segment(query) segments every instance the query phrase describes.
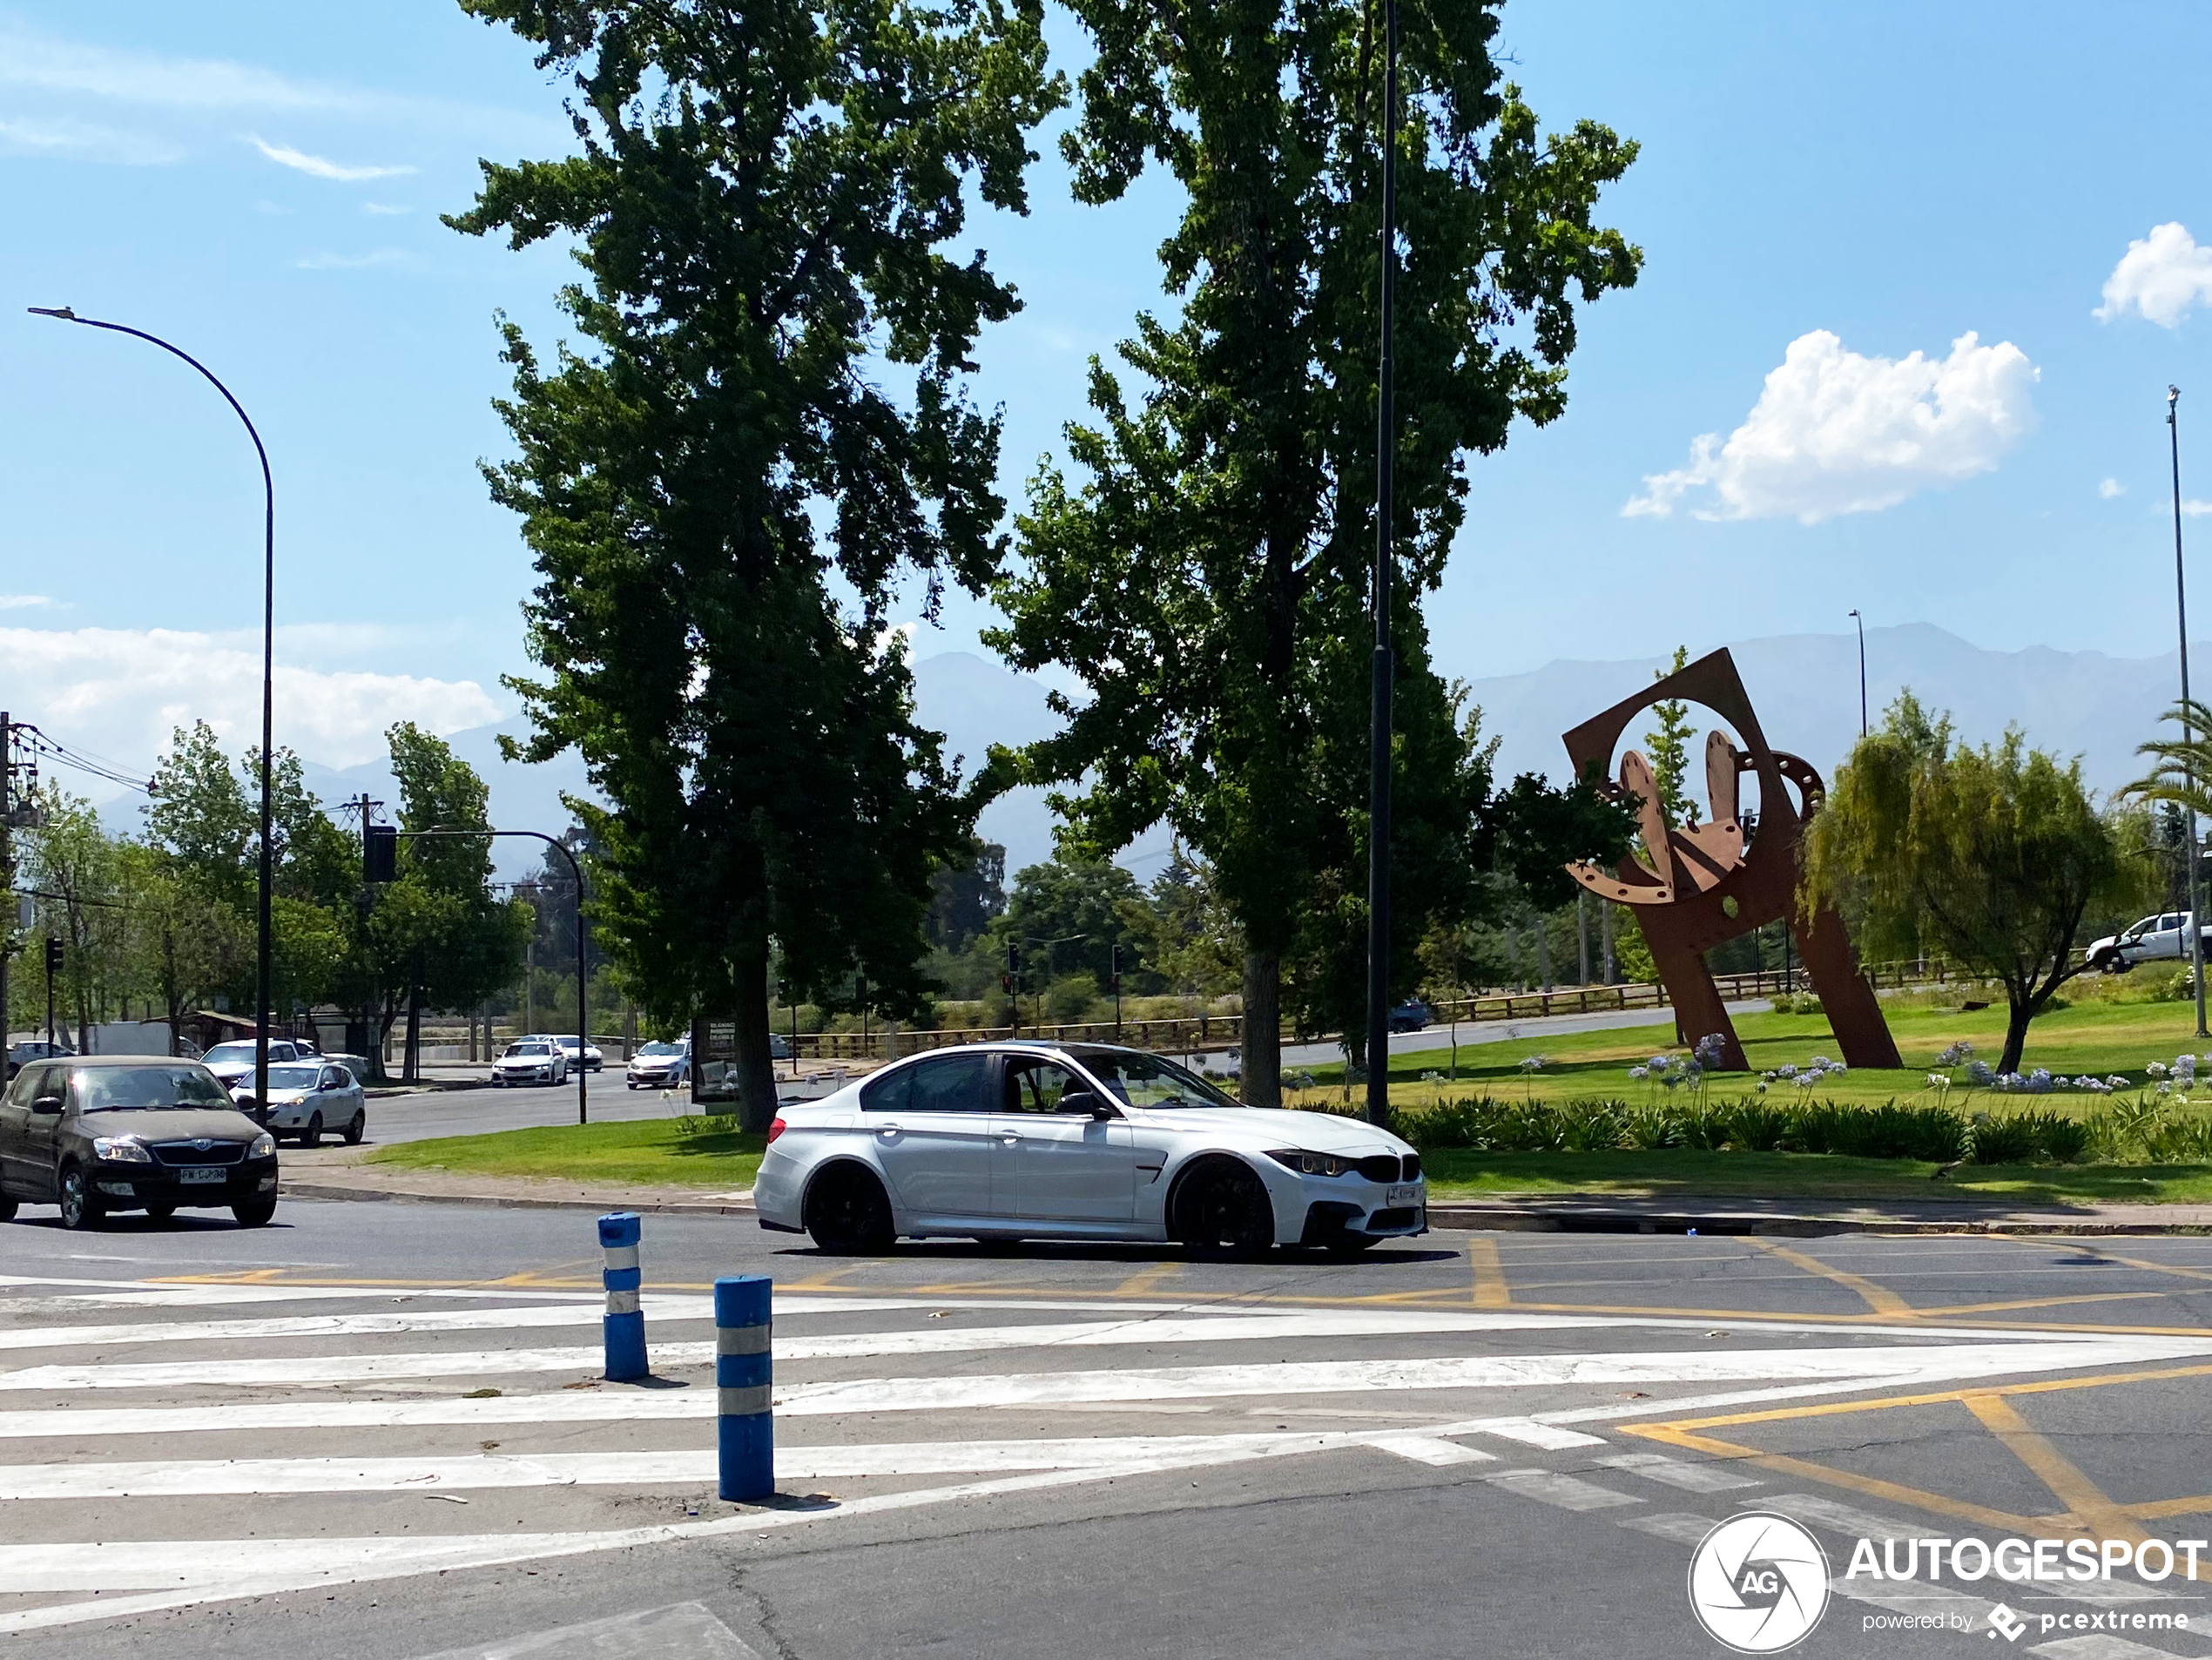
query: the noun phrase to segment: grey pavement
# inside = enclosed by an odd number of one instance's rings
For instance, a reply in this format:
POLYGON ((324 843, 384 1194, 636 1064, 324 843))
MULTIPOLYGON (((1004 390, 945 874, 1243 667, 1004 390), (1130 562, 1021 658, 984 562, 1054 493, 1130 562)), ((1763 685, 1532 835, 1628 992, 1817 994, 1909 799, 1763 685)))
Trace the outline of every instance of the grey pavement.
POLYGON ((588 1216, 291 1201, 267 1230, 120 1218, 101 1232, 64 1233, 43 1206, 0 1228, 0 1632, 22 1657, 285 1653, 300 1660, 592 1655, 773 1660, 1125 1660, 1125 1657, 1713 1656, 1684 1595, 1694 1542, 1732 1513, 1772 1511, 1812 1528, 1836 1577, 1804 1656, 1980 1655, 1995 1596, 2029 1618, 2021 1649, 2071 1660, 2204 1656, 2205 1595, 2192 1582, 1877 1584, 1843 1577, 1857 1538, 2071 1535, 2073 1511, 2166 1540, 2200 1531, 2212 1326, 2212 1241, 1449 1234, 1337 1263, 1292 1253, 1244 1265, 1191 1263, 1157 1248, 910 1246, 882 1258, 838 1258, 726 1218, 648 1218, 643 1255, 655 1377, 641 1387, 597 1380, 597 1241, 588 1216), (724 1272, 765 1272, 776 1281, 779 1499, 738 1507, 714 1496, 706 1288, 724 1272), (2168 1630, 2069 1649, 2055 1623, 2121 1609, 2166 1616, 2168 1630), (1957 1612, 1960 1630, 1892 1629, 1898 1609, 1957 1612))

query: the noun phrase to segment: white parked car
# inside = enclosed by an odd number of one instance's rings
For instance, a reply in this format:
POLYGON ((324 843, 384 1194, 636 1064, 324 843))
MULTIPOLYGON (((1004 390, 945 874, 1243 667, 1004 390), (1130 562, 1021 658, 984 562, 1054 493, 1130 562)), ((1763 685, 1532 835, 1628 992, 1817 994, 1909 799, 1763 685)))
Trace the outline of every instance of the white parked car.
POLYGON ((549 1035, 547 1040, 556 1044, 563 1053, 572 1070, 580 1064, 586 1072, 597 1072, 603 1069, 604 1056, 600 1049, 587 1043, 580 1043, 577 1034, 549 1035))
MULTIPOLYGON (((260 1121, 280 1141, 291 1135, 304 1147, 318 1146, 326 1130, 338 1131, 347 1144, 358 1144, 363 1137, 366 1125, 364 1090, 349 1069, 336 1063, 311 1061, 270 1066, 268 1110, 260 1121)), ((253 1078, 250 1070, 244 1080, 232 1090, 233 1098, 251 1113, 253 1100, 253 1078)))
MULTIPOLYGON (((2168 913, 2144 918, 2116 935, 2096 940, 2087 950, 2090 965, 2108 973, 2125 973, 2143 961, 2187 961, 2191 955, 2188 930, 2189 913, 2168 913)), ((2206 933, 2205 955, 2212 958, 2212 931, 2206 933)))
POLYGON ((568 1060, 558 1046, 547 1038, 525 1038, 510 1044, 492 1066, 489 1082, 495 1086, 522 1084, 555 1084, 565 1082, 569 1072, 568 1060))
POLYGON ((689 1040, 676 1042, 653 1042, 644 1044, 627 1063, 625 1080, 628 1089, 675 1087, 688 1083, 691 1058, 689 1040))
MULTIPOLYGON (((214 1045, 201 1059, 227 1090, 235 1090, 242 1079, 250 1090, 256 1065, 256 1040, 235 1040, 214 1045)), ((313 1047, 291 1039, 270 1039, 268 1046, 269 1064, 273 1067, 314 1057, 313 1047)))
POLYGON ((1426 1232, 1426 1190, 1419 1155, 1402 1139, 1359 1120, 1307 1111, 1246 1108, 1172 1060, 1119 1046, 996 1043, 925 1053, 887 1066, 819 1102, 784 1104, 772 1124, 752 1194, 764 1228, 810 1234, 827 1252, 882 1252, 900 1236, 1177 1241, 1197 1255, 1257 1255, 1276 1245, 1312 1245, 1348 1252, 1426 1232))

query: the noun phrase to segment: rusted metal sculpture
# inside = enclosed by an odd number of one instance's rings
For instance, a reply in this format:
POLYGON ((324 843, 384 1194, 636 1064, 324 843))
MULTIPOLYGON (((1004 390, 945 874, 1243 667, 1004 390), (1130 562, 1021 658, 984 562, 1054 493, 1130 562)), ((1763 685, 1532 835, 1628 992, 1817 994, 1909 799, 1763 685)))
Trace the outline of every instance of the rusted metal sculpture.
POLYGON ((1708 734, 1705 757, 1710 821, 1692 827, 1670 825, 1646 758, 1632 750, 1622 760, 1618 782, 1602 786, 1611 799, 1635 805, 1642 842, 1610 872, 1586 862, 1568 866, 1569 874, 1601 899, 1633 906, 1685 1036, 1721 1036, 1723 1068, 1746 1070, 1748 1063, 1703 955, 1713 948, 1773 921, 1786 921, 1848 1065, 1896 1070, 1901 1062, 1875 995, 1858 969, 1842 918, 1831 907, 1816 909, 1808 919, 1798 908, 1804 827, 1824 799, 1824 783, 1810 763, 1768 746, 1731 656, 1724 648, 1696 661, 1567 732, 1562 738, 1578 774, 1604 771, 1630 720, 1658 702, 1679 699, 1704 705, 1742 734, 1742 750, 1719 728, 1708 734), (1757 774, 1760 805, 1753 824, 1740 811, 1740 780, 1745 773, 1757 774))

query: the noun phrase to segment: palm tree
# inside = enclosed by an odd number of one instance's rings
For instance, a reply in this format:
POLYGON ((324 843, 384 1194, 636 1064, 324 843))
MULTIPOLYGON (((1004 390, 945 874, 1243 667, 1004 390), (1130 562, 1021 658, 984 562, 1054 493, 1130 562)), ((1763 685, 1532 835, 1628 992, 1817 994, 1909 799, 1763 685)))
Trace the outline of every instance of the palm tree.
POLYGON ((2160 718, 2182 728, 2180 737, 2139 745, 2136 753, 2155 758, 2157 766, 2145 777, 2124 787, 2121 794, 2134 800, 2173 802, 2199 814, 2212 815, 2212 707, 2191 698, 2177 703, 2160 718))

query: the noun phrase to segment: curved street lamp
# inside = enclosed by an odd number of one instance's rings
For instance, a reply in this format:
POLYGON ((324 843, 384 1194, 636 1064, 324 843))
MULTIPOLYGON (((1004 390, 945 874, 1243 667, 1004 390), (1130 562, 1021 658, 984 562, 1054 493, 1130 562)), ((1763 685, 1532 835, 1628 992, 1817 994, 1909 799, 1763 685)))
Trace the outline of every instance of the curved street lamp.
POLYGON ((257 956, 255 1101, 267 1103, 269 1027, 272 996, 272 898, 273 877, 272 793, 273 577, 273 486, 268 458, 257 430, 236 397, 206 366, 178 347, 147 332, 121 324, 79 316, 66 306, 59 307, 27 307, 31 314, 131 336, 154 345, 188 364, 218 390, 246 428, 259 457, 265 489, 265 576, 261 738, 260 760, 259 862, 257 904, 257 956))

